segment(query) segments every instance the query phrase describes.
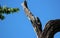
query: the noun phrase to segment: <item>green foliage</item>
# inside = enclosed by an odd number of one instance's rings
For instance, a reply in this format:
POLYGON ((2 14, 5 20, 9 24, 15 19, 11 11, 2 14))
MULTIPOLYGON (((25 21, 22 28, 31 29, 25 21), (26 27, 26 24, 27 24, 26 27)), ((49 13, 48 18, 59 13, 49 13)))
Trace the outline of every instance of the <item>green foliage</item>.
POLYGON ((2 14, 7 14, 14 13, 19 11, 19 8, 14 8, 2 7, 0 5, 0 19, 2 20, 6 17, 2 14))
POLYGON ((4 16, 2 15, 0 15, 0 19, 3 20, 4 18, 4 16))

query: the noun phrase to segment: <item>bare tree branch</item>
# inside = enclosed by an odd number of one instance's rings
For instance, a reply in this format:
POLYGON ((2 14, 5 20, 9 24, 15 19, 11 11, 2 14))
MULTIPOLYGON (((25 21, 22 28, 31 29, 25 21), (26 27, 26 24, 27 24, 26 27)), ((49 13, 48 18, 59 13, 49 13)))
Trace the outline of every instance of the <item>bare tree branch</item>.
POLYGON ((40 35, 42 31, 42 26, 40 21, 39 18, 34 16, 29 9, 27 5, 27 1, 25 0, 22 4, 22 5, 24 9, 25 13, 31 22, 33 26, 35 31, 36 31, 38 37, 40 37, 40 35))
POLYGON ((34 30, 35 30, 38 37, 36 38, 54 38, 54 34, 60 31, 60 19, 54 20, 50 20, 45 26, 44 30, 42 32, 42 26, 40 21, 39 18, 34 16, 29 9, 27 5, 27 1, 25 0, 22 4, 22 5, 24 9, 25 13, 31 22, 34 28, 34 30))

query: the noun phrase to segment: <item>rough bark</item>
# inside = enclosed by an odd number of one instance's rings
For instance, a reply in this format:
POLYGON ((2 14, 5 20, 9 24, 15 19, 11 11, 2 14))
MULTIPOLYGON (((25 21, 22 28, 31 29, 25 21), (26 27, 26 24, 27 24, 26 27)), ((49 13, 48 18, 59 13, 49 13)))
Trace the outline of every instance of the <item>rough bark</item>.
POLYGON ((54 35, 58 32, 60 32, 60 19, 56 19, 58 20, 50 20, 45 26, 44 30, 43 30, 40 38, 54 38, 54 35))
POLYGON ((35 17, 28 8, 26 0, 22 3, 22 5, 27 16, 31 22, 33 27, 34 27, 34 31, 35 30, 38 37, 36 38, 54 38, 54 34, 60 31, 60 19, 52 20, 48 21, 48 22, 45 26, 44 30, 42 32, 42 27, 41 22, 38 17, 35 17))

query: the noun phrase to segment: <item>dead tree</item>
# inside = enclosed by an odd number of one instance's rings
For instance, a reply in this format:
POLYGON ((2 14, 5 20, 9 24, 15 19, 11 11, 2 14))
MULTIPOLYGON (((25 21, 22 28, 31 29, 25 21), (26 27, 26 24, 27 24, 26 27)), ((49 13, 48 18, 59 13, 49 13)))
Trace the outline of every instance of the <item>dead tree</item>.
POLYGON ((27 16, 31 22, 37 35, 38 37, 36 38, 54 38, 54 34, 60 31, 60 19, 52 20, 48 21, 48 22, 45 26, 44 30, 42 32, 42 26, 41 22, 38 17, 36 17, 32 14, 27 5, 27 1, 25 0, 22 4, 22 5, 27 16))

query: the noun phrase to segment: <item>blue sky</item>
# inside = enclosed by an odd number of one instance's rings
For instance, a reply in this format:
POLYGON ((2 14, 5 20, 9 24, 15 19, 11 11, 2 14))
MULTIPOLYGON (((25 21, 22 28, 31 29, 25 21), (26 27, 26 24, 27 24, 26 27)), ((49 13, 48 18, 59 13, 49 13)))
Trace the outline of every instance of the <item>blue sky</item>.
MULTIPOLYGON (((5 15, 6 17, 2 22, 0 19, 0 38, 36 38, 36 33, 34 31, 31 23, 26 16, 24 11, 21 5, 21 3, 25 0, 0 0, 0 4, 3 6, 5 6, 15 8, 17 7, 21 10, 18 12, 13 14, 5 15)), ((28 6, 30 10, 34 15, 39 17, 42 23, 42 28, 43 30, 45 25, 49 20, 60 19, 60 0, 27 0, 28 4, 28 6)), ((55 34, 54 38, 60 38, 60 32, 56 33, 58 34, 55 34)))

